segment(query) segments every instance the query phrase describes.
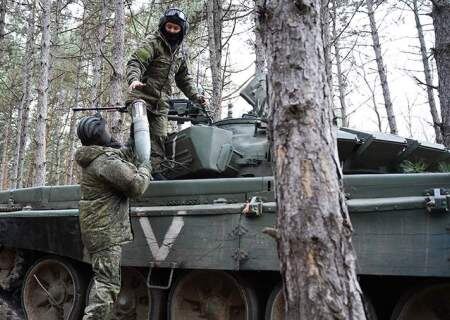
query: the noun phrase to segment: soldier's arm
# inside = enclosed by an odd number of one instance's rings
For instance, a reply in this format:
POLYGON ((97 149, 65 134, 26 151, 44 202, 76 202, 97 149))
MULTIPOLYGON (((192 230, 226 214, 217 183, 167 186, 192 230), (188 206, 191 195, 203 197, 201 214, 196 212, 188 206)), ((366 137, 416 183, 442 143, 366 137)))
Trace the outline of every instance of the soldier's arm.
POLYGON ((178 88, 184 93, 186 97, 195 102, 199 102, 199 95, 192 76, 189 71, 188 62, 184 59, 179 68, 175 76, 175 81, 178 88))
POLYGON ((143 194, 147 188, 151 178, 151 167, 150 162, 145 162, 137 167, 131 163, 116 156, 110 155, 97 160, 103 161, 98 168, 98 175, 104 180, 112 185, 116 189, 122 192, 129 197, 137 197, 143 194))
POLYGON ((121 156, 121 158, 136 165, 136 159, 135 154, 131 145, 132 144, 134 144, 134 140, 132 140, 130 139, 127 143, 120 148, 121 156))
POLYGON ((134 81, 141 81, 142 75, 145 71, 147 67, 149 62, 154 58, 155 53, 154 44, 150 41, 144 46, 135 51, 132 55, 130 59, 127 63, 127 67, 126 74, 127 83, 130 84, 134 81))

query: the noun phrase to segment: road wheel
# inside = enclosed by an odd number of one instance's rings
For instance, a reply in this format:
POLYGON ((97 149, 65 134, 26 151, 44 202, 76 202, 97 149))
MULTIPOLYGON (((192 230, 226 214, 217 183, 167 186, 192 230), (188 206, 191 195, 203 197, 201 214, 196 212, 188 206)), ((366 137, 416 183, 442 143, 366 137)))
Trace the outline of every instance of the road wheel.
POLYGON ((450 319, 450 283, 445 284, 436 284, 414 289, 409 291, 402 296, 394 309, 391 320, 446 320, 450 319))
POLYGON ((82 314, 84 306, 85 286, 85 282, 81 274, 69 260, 64 259, 57 257, 52 257, 39 260, 27 271, 22 289, 22 304, 28 320, 78 320, 82 314))
POLYGON ((285 319, 284 298, 284 294, 282 290, 282 286, 280 282, 280 284, 276 285, 272 291, 270 295, 266 305, 265 320, 281 320, 285 319))
POLYGON ((169 294, 168 305, 168 319, 173 320, 253 320, 258 319, 258 312, 257 299, 254 290, 243 280, 228 273, 220 271, 192 271, 180 278, 174 286, 169 294))
POLYGON ((363 302, 367 320, 377 320, 378 318, 376 314, 375 308, 370 297, 367 294, 363 293, 363 302))

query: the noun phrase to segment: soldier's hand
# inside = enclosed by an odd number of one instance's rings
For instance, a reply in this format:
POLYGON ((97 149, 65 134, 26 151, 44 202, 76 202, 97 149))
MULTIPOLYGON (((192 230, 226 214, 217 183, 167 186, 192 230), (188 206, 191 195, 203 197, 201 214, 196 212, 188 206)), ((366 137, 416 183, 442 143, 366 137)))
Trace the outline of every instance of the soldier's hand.
POLYGON ((140 89, 144 87, 145 85, 145 84, 139 81, 136 80, 132 82, 129 86, 128 91, 130 92, 135 89, 140 89))
POLYGON ((206 107, 207 105, 207 101, 205 97, 206 96, 200 95, 198 96, 198 100, 199 104, 203 107, 206 107))

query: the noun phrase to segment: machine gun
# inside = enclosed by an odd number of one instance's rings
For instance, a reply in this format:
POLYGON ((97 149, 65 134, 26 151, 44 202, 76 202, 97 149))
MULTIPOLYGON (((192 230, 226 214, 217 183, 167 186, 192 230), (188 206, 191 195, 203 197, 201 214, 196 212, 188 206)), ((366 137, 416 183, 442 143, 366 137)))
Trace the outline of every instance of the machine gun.
POLYGON ((183 123, 189 121, 193 124, 212 124, 213 121, 210 115, 208 110, 195 104, 187 99, 172 99, 168 102, 170 103, 170 107, 168 115, 168 119, 179 123, 183 123))
MULTIPOLYGON (((170 108, 167 116, 169 120, 173 121, 177 121, 179 124, 190 121, 193 124, 206 124, 210 125, 213 121, 210 115, 208 110, 195 104, 191 101, 187 99, 170 99, 169 102, 170 108)), ((72 108, 72 112, 95 111, 101 111, 114 112, 129 113, 129 107, 127 106, 116 107, 110 106, 108 107, 78 108, 72 108)), ((156 114, 161 114, 150 110, 149 111, 156 114)))

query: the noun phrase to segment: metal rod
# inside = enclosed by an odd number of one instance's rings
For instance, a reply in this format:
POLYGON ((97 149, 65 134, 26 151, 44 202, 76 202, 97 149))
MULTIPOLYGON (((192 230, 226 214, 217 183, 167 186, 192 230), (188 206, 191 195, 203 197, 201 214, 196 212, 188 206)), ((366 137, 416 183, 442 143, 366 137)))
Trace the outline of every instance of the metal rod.
POLYGON ((113 110, 121 112, 126 112, 126 107, 99 107, 97 108, 72 108, 73 113, 74 112, 81 111, 90 111, 107 110, 113 110))
POLYGON ((48 298, 55 307, 57 307, 61 308, 53 297, 50 293, 43 285, 36 275, 34 274, 33 276, 37 282, 38 284, 45 293, 46 294, 48 298))

